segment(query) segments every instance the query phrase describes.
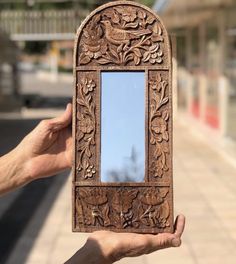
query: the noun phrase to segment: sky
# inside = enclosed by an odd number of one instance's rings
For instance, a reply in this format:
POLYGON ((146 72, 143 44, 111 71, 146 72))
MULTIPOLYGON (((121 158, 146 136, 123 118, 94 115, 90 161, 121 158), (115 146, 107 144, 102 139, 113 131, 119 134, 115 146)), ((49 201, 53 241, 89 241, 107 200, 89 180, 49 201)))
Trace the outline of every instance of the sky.
POLYGON ((114 170, 119 174, 122 180, 124 177, 125 171, 128 172, 131 181, 139 182, 144 181, 145 143, 145 72, 102 72, 101 75, 101 144, 101 182, 110 182, 114 181, 109 171, 114 170), (135 166, 131 161, 132 156, 134 160, 134 156, 136 156, 135 166))

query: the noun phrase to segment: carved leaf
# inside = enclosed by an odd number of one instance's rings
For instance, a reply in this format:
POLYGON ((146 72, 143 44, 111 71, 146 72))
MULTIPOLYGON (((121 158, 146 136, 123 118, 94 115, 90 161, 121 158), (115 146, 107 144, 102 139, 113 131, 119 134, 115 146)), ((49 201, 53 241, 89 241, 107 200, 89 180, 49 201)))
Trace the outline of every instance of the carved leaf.
POLYGON ((87 191, 85 189, 81 189, 79 192, 80 197, 85 198, 87 195, 87 191))
POLYGON ((161 153, 161 148, 159 144, 157 144, 154 154, 154 157, 157 159, 160 155, 161 157, 162 151, 161 153))
POLYGON ((136 48, 134 48, 133 51, 137 57, 141 58, 142 57, 142 53, 141 53, 140 49, 136 48))
POLYGON ((143 61, 145 62, 149 60, 150 56, 150 52, 149 51, 145 51, 147 52, 144 52, 143 57, 143 61))
POLYGON ((112 19, 113 22, 117 24, 118 23, 120 22, 120 18, 119 17, 115 12, 114 15, 112 19))
POLYGON ((117 51, 119 54, 122 50, 123 46, 121 45, 117 48, 117 51))
POLYGON ((92 59, 88 56, 84 55, 84 53, 82 53, 79 58, 80 65, 81 64, 86 64, 90 62, 91 60, 92 59))
POLYGON ((156 140, 154 138, 152 134, 150 136, 150 144, 154 145, 155 143, 156 145, 156 140))
POLYGON ((147 24, 152 24, 154 22, 155 18, 152 16, 148 16, 147 20, 146 21, 147 24))
POLYGON ((84 169, 87 169, 89 165, 88 160, 86 159, 84 160, 82 165, 84 169))
POLYGON ((140 57, 136 56, 134 56, 134 60, 136 66, 137 65, 140 63, 140 57))
POLYGON ((124 10, 122 7, 115 7, 114 10, 115 10, 119 13, 121 14, 125 11, 124 10))
POLYGON ((84 29, 84 36, 87 38, 91 37, 90 36, 89 32, 87 31, 89 30, 84 29))
POLYGON ((169 189, 167 188, 161 188, 160 187, 159 192, 162 198, 165 198, 167 194, 169 191, 169 189))
POLYGON ((163 142, 162 147, 163 151, 166 153, 170 152, 169 151, 168 143, 167 142, 163 142))
POLYGON ((93 155, 92 154, 89 148, 86 148, 85 153, 89 158, 93 155))
POLYGON ((101 212, 102 212, 104 222, 104 226, 108 226, 110 225, 110 221, 109 214, 110 209, 108 204, 105 204, 103 207, 101 212))
POLYGON ((165 131, 162 136, 164 140, 168 141, 169 137, 168 138, 168 133, 169 132, 165 131))
POLYGON ((146 14, 143 10, 139 10, 138 13, 138 17, 141 19, 145 19, 146 18, 146 14))
POLYGON ((112 205, 113 209, 117 211, 118 212, 122 212, 126 213, 132 206, 133 199, 137 196, 138 190, 128 190, 130 191, 125 190, 121 190, 117 192, 116 192, 112 198, 112 205))
POLYGON ((156 100, 155 99, 151 99, 151 106, 154 108, 152 109, 156 109, 156 100))
POLYGON ((159 45, 157 44, 153 44, 149 49, 150 53, 151 51, 152 53, 157 51, 159 47, 159 45))
POLYGON ((98 26, 97 28, 97 32, 96 32, 99 37, 101 37, 103 35, 103 31, 101 27, 102 26, 98 26))
MULTIPOLYGON (((163 118, 167 121, 169 117, 169 114, 167 110, 163 111, 163 115, 162 113, 163 118)), ((164 99, 165 99, 165 98, 164 97, 164 99)), ((168 99, 168 98, 167 97, 167 99, 168 99)), ((164 101, 164 100, 163 99, 163 101, 164 101)))
POLYGON ((101 19, 101 15, 99 14, 95 16, 94 15, 93 24, 97 24, 101 19))
POLYGON ((170 98, 166 97, 162 100, 162 103, 163 105, 167 103, 169 99, 170 98))
POLYGON ((153 34, 151 37, 151 40, 154 42, 162 42, 163 41, 163 37, 157 34, 153 34))
POLYGON ((163 56, 163 52, 161 50, 156 54, 160 57, 163 56))
MULTIPOLYGON (((77 103, 82 106, 86 106, 86 103, 85 105, 84 100, 80 99, 77 99, 77 103)), ((79 116, 78 119, 80 119, 79 116)))
POLYGON ((119 60, 119 57, 116 51, 112 48, 110 48, 110 51, 113 56, 117 59, 119 60))
POLYGON ((113 23, 118 24, 120 21, 119 15, 115 12, 115 10, 108 9, 105 14, 105 16, 111 19, 113 23))
POLYGON ((100 64, 107 64, 111 62, 112 61, 105 58, 101 58, 96 61, 100 64))
POLYGON ((132 23, 127 23, 125 26, 125 28, 137 28, 138 26, 138 22, 134 22, 132 23))
POLYGON ((159 35, 162 35, 162 31, 160 26, 156 23, 155 23, 153 27, 153 32, 159 35))

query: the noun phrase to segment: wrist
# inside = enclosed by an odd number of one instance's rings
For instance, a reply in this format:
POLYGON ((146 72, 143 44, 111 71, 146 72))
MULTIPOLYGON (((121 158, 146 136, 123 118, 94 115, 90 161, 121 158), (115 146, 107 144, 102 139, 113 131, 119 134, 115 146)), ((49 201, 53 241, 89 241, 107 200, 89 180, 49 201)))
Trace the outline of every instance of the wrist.
POLYGON ((32 180, 31 177, 28 167, 28 164, 30 160, 27 156, 24 151, 21 147, 18 146, 10 152, 9 155, 11 155, 11 157, 12 163, 14 167, 14 171, 13 173, 16 185, 19 186, 20 186, 24 185, 32 180))
POLYGON ((0 158, 0 176, 1 174, 0 181, 0 194, 3 194, 7 192, 15 189, 25 184, 30 181, 29 176, 26 169, 26 160, 24 156, 20 151, 18 148, 16 148, 12 150, 12 151, 5 155, 0 158))

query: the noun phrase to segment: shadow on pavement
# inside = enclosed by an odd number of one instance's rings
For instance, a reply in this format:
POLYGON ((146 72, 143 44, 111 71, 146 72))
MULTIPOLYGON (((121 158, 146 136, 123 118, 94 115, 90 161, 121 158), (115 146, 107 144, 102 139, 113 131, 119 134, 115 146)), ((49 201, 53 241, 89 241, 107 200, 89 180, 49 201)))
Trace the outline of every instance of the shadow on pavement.
MULTIPOLYGON (((6 195, 0 198, 0 237, 1 235, 0 243, 0 263, 6 263, 17 242, 24 232, 37 210, 40 206, 45 197, 50 197, 41 211, 40 219, 37 219, 36 224, 30 234, 30 239, 31 243, 25 243, 25 247, 21 254, 17 262, 18 264, 25 263, 27 256, 30 251, 39 232, 43 225, 48 213, 49 213, 54 201, 55 201, 60 190, 67 178, 65 174, 68 174, 68 171, 55 177, 38 180, 31 183, 17 191, 6 195)), ((41 119, 28 119, 26 120, 18 119, 12 120, 0 120, 0 155, 3 155, 15 147, 27 133, 31 131, 38 123, 41 119)))

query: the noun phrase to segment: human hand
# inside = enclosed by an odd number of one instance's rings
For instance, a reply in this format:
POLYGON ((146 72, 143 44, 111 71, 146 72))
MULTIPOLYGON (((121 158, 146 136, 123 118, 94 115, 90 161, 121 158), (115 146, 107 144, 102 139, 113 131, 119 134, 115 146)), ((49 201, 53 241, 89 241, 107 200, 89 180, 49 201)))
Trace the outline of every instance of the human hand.
POLYGON ((72 115, 72 105, 68 104, 66 109, 64 113, 60 116, 55 118, 46 120, 42 120, 35 129, 24 138, 21 143, 17 146, 17 150, 20 155, 24 157, 25 169, 30 180, 53 175, 67 168, 71 167, 72 163, 72 144, 71 127, 70 127, 72 115))
POLYGON ((153 252, 162 249, 172 247, 179 247, 181 244, 181 237, 184 230, 185 222, 185 218, 183 215, 179 215, 176 219, 175 226, 175 230, 173 234, 169 233, 161 233, 156 235, 148 234, 122 233, 116 233, 109 231, 97 231, 92 234, 88 239, 86 243, 66 264, 84 263, 91 264, 89 263, 104 264, 110 264, 115 262, 125 257, 134 257, 153 252))

